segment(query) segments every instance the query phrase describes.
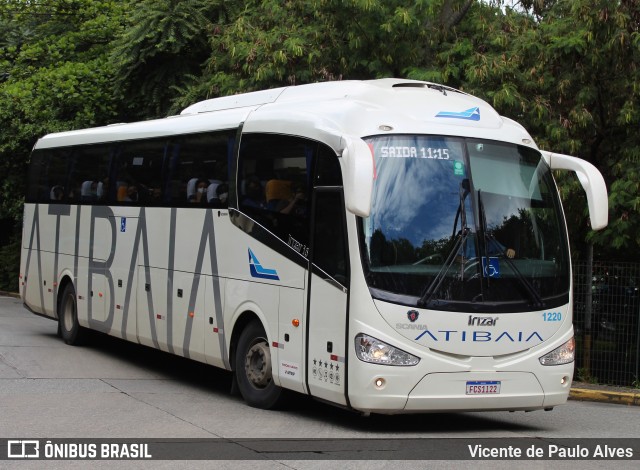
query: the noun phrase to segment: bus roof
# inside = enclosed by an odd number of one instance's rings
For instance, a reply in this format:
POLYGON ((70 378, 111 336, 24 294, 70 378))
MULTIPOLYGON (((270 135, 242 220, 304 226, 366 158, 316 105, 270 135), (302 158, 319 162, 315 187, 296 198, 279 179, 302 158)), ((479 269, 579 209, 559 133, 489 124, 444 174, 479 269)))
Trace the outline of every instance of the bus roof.
POLYGON ((389 133, 464 136, 510 142, 536 148, 529 134, 517 123, 501 116, 485 101, 455 89, 428 82, 400 79, 380 79, 365 81, 333 81, 272 89, 205 100, 188 107, 179 115, 161 119, 50 134, 40 139, 34 148, 45 148, 176 135, 236 128, 244 122, 243 132, 264 132, 297 135, 323 141, 339 152, 344 146, 343 136, 360 137, 389 133))

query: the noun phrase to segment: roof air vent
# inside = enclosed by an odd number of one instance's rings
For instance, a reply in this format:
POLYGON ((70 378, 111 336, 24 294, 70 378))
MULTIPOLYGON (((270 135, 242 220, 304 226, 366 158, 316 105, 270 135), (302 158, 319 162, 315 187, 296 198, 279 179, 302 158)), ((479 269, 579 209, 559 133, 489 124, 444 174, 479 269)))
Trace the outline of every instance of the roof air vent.
POLYGON ((403 83, 397 83, 391 86, 394 88, 424 88, 428 86, 428 84, 426 83, 414 82, 407 82, 403 83))

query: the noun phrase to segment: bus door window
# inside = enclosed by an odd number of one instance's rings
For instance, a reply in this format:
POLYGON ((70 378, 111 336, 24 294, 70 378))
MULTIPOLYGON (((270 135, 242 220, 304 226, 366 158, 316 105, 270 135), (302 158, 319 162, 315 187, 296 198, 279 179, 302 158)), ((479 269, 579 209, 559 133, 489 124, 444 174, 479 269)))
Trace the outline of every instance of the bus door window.
POLYGON ((329 147, 320 146, 316 160, 314 179, 316 195, 314 219, 313 250, 313 263, 332 278, 344 286, 348 287, 348 265, 346 253, 346 234, 344 226, 344 204, 342 200, 342 174, 337 156, 329 147))
POLYGON ((320 146, 316 160, 316 164, 314 180, 314 186, 342 186, 343 184, 341 169, 337 156, 329 147, 320 146))
MULTIPOLYGON (((343 204, 340 190, 331 189, 327 190, 317 189, 316 194, 312 262, 331 278, 346 287, 348 286, 348 265, 345 246, 346 240, 344 221, 343 204)), ((326 276, 322 277, 326 280, 330 279, 326 276)))

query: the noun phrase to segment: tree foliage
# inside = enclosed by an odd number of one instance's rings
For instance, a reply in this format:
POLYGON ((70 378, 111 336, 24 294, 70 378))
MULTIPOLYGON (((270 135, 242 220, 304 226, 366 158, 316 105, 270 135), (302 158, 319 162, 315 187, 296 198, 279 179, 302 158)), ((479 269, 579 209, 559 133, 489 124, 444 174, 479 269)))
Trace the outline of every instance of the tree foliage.
POLYGON ((120 31, 125 11, 119 2, 89 0, 35 1, 8 0, 0 4, 0 29, 8 32, 0 48, 0 172, 3 176, 1 182, 0 219, 19 219, 22 213, 22 197, 27 163, 30 151, 38 137, 50 132, 93 126, 106 123, 114 118, 119 104, 111 89, 115 69, 107 56, 113 40, 120 31))
POLYGON ((226 23, 215 23, 209 40, 211 53, 200 76, 182 90, 182 97, 175 103, 182 107, 200 99, 279 86, 340 79, 363 79, 404 75, 406 69, 413 64, 422 63, 427 59, 442 30, 459 22, 473 0, 421 0, 410 3, 399 0, 315 0, 307 2, 268 0, 249 0, 229 15, 230 21, 226 23))
POLYGON ((117 90, 120 90, 127 105, 127 115, 133 119, 143 119, 167 115, 173 101, 179 96, 181 88, 185 86, 190 77, 199 75, 202 64, 211 53, 208 42, 208 36, 212 30, 212 24, 218 22, 224 23, 228 17, 226 5, 235 3, 222 0, 133 0, 130 4, 131 13, 128 17, 123 33, 115 40, 111 57, 118 70, 115 82, 117 90))

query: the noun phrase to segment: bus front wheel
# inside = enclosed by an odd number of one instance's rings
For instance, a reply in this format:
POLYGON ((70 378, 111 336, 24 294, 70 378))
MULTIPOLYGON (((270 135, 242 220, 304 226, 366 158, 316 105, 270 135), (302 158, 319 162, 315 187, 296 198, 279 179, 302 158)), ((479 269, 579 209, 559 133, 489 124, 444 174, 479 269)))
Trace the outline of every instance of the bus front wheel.
POLYGON ((65 343, 71 345, 80 345, 84 337, 85 329, 79 325, 77 314, 77 302, 74 288, 72 284, 68 283, 65 287, 60 301, 59 310, 59 328, 60 334, 65 343))
POLYGON ((240 336, 235 356, 235 370, 238 387, 244 399, 250 406, 265 409, 272 409, 278 405, 283 390, 273 382, 271 357, 269 345, 264 329, 258 321, 253 321, 245 327, 240 336))

